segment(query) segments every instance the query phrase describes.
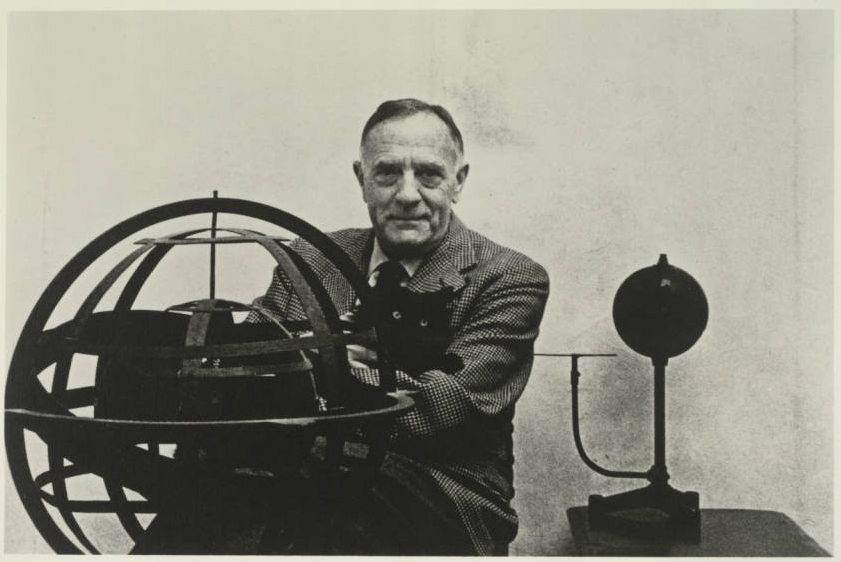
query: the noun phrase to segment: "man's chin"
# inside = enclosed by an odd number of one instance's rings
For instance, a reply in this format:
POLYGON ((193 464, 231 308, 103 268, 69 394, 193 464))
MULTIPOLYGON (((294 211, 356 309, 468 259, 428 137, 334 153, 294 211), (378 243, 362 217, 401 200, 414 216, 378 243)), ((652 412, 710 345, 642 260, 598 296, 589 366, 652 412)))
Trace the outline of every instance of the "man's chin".
POLYGON ((392 225, 385 229, 384 233, 388 243, 395 246, 419 246, 428 242, 432 237, 428 228, 410 228, 402 224, 398 226, 392 225))
POLYGON ((403 230, 399 236, 391 235, 386 236, 386 240, 379 240, 385 251, 394 257, 420 257, 427 253, 431 245, 431 237, 427 235, 412 235, 403 230))
POLYGON ((395 249, 404 249, 406 250, 422 248, 430 243, 428 238, 415 238, 409 237, 395 238, 391 237, 386 241, 388 246, 395 249))

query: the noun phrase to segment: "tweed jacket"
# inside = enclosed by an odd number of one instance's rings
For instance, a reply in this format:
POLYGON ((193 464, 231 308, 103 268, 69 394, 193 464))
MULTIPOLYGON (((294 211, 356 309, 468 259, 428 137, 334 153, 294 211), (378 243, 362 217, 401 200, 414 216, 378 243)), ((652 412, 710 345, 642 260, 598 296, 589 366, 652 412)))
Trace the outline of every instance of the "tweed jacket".
MULTIPOLYGON (((545 269, 522 254, 495 243, 466 227, 453 213, 448 231, 442 243, 426 257, 409 281, 408 290, 420 293, 433 292, 450 286, 454 295, 446 306, 451 337, 445 352, 459 359, 457 370, 434 369, 412 374, 397 370, 398 388, 417 391, 415 408, 398 418, 390 449, 415 459, 430 470, 456 504, 480 554, 491 553, 483 543, 500 539, 483 535, 500 533, 510 542, 516 533, 516 516, 508 504, 513 496, 512 422, 515 403, 526 386, 532 364, 532 354, 550 285, 545 269), (488 530, 486 523, 495 518, 499 520, 488 530)), ((291 246, 306 260, 325 287, 340 314, 352 309, 357 297, 338 269, 309 244, 298 240, 291 246)), ((300 304, 278 267, 266 294, 256 302, 290 320, 306 318, 300 304)), ((373 232, 371 228, 342 230, 328 234, 365 273, 373 245, 373 232)), ((376 369, 354 369, 354 375, 364 382, 377 383, 376 369)))

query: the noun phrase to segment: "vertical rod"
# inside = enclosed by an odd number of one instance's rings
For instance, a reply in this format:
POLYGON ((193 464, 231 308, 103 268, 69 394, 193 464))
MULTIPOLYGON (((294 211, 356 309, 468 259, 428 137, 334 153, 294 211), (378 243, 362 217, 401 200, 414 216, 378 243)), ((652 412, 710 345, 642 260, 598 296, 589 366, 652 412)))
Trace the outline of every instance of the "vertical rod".
POLYGON ((655 456, 654 465, 656 474, 661 475, 666 475, 665 430, 665 372, 666 360, 662 360, 654 359, 654 435, 655 439, 654 446, 655 456))
MULTIPOLYGON (((210 248, 210 299, 215 299, 215 281, 216 259, 216 250, 215 243, 211 241, 210 248)), ((217 212, 215 209, 212 213, 211 234, 212 239, 216 239, 217 217, 217 212)), ((218 190, 213 190, 213 199, 218 199, 218 190)))

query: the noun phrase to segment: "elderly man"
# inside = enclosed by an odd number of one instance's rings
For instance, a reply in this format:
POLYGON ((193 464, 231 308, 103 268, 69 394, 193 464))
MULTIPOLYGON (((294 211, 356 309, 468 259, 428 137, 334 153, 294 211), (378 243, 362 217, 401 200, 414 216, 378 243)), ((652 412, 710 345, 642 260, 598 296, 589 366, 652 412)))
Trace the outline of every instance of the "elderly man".
MULTIPOLYGON (((505 554, 517 530, 517 517, 509 502, 513 496, 512 422, 515 402, 524 390, 532 364, 532 352, 549 290, 546 270, 525 256, 497 244, 466 227, 451 210, 460 197, 470 168, 463 161, 463 136, 445 108, 410 99, 383 102, 366 123, 362 133, 360 159, 352 165, 374 228, 343 230, 329 234, 369 277, 374 289, 391 286, 385 297, 393 312, 395 333, 390 335, 399 388, 415 391, 416 408, 399 418, 388 451, 371 491, 358 500, 352 510, 332 519, 331 528, 320 530, 321 546, 313 549, 329 554, 505 554), (399 296, 416 304, 404 308, 399 296)), ((323 281, 338 310, 357 322, 364 316, 352 291, 330 263, 308 244, 298 241, 292 244, 323 281)), ((287 280, 277 271, 260 305, 290 320, 305 317, 287 280)), ((365 383, 377 381, 377 355, 372 349, 348 345, 349 360, 355 376, 365 383)))

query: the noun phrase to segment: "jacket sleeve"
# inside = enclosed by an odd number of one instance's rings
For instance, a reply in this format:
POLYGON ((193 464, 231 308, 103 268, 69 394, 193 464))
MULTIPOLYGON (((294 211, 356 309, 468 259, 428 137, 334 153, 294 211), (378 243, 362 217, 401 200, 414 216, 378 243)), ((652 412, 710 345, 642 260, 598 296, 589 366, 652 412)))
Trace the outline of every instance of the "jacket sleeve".
MULTIPOLYGON (((451 373, 436 369, 427 371, 412 377, 398 370, 398 388, 415 391, 416 407, 398 419, 396 438, 424 438, 454 428, 474 416, 496 414, 513 405, 525 388, 533 361, 533 343, 537 336, 549 290, 548 276, 541 266, 523 256, 519 261, 503 264, 486 274, 479 293, 471 300, 463 322, 456 330, 446 352, 459 358, 464 367, 451 373)), ((375 382, 377 371, 358 369, 354 374, 365 382, 375 382)))
MULTIPOLYGON (((280 269, 278 265, 273 271, 272 279, 266 293, 253 301, 253 307, 260 309, 266 309, 284 319, 302 319, 302 314, 300 318, 293 318, 293 313, 291 304, 293 292, 290 282, 285 276, 280 274, 280 269)), ((245 319, 245 322, 257 323, 270 321, 266 316, 257 310, 252 310, 245 319)))

